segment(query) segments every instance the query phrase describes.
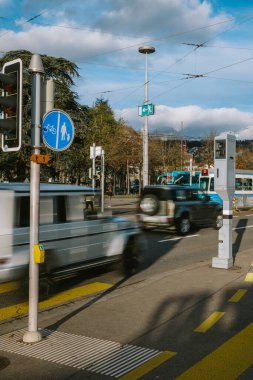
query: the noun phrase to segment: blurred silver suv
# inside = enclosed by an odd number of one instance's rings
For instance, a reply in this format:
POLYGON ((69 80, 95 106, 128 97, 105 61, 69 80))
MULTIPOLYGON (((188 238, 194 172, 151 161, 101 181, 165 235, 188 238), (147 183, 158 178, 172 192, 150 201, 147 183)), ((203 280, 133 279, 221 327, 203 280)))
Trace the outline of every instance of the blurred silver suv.
POLYGON ((141 195, 139 207, 139 220, 143 228, 151 226, 157 227, 158 226, 174 227, 180 235, 187 235, 193 226, 199 226, 197 227, 212 225, 215 229, 219 229, 222 225, 223 221, 222 212, 222 206, 217 202, 211 200, 210 197, 201 190, 195 187, 171 185, 166 186, 148 186, 143 188, 141 195))

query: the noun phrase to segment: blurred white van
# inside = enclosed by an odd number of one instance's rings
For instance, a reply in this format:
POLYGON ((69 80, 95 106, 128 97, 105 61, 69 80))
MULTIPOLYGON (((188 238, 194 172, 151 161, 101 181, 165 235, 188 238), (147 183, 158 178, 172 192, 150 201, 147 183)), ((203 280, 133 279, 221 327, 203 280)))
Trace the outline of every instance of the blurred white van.
MULTIPOLYGON (((85 268, 102 265, 121 260, 124 273, 129 275, 136 271, 142 256, 142 250, 140 245, 141 233, 137 223, 127 219, 100 215, 100 194, 98 190, 83 186, 46 183, 41 183, 40 188, 40 218, 39 239, 45 248, 45 263, 40 265, 40 270, 48 275, 63 275, 85 268), (87 208, 86 198, 93 202, 92 208, 87 208)), ((29 256, 29 249, 30 199, 30 183, 2 183, 0 187, 0 208, 1 212, 0 225, 0 283, 24 277, 28 274, 29 256)))

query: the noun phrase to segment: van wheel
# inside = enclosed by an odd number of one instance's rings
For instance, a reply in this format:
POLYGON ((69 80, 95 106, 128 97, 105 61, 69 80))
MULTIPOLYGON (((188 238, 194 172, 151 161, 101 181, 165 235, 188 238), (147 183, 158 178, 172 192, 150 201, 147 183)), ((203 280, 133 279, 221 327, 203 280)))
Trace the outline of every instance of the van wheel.
POLYGON ((214 228, 215 230, 219 230, 223 225, 223 215, 220 213, 218 213, 216 217, 216 219, 214 223, 214 228))
POLYGON ((125 276, 131 276, 138 272, 141 269, 144 258, 144 238, 140 235, 133 237, 129 240, 125 249, 123 253, 121 265, 121 270, 125 276))
POLYGON ((191 228, 191 223, 189 217, 186 215, 184 215, 180 217, 176 225, 176 229, 179 235, 185 235, 190 232, 191 228))

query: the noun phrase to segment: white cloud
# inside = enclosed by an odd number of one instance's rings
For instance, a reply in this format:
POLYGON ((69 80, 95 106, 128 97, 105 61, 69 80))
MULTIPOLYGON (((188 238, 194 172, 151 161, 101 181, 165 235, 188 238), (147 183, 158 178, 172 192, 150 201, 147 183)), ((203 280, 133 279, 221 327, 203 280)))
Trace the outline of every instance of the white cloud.
MULTIPOLYGON (((172 130, 175 133, 182 133, 182 121, 183 123, 183 132, 184 136, 195 137, 206 137, 212 131, 218 134, 227 131, 232 131, 238 134, 241 139, 253 139, 253 113, 246 112, 242 112, 234 108, 226 108, 204 109, 198 106, 191 105, 189 106, 174 108, 162 105, 156 107, 155 115, 149 117, 149 127, 150 133, 157 131, 161 133, 170 133, 172 130)), ((143 126, 144 120, 137 116, 137 109, 125 109, 121 111, 116 111, 116 116, 121 117, 128 122, 128 124, 139 130, 143 126)))
POLYGON ((137 0, 133 1, 125 0, 112 0, 107 3, 111 4, 111 8, 100 16, 96 22, 96 26, 98 26, 104 30, 110 30, 116 32, 127 32, 136 33, 144 35, 168 36, 170 34, 174 35, 183 31, 192 30, 191 36, 197 38, 208 39, 215 32, 222 27, 218 24, 228 17, 223 13, 214 16, 212 10, 211 4, 206 1, 202 2, 198 0, 137 0), (197 28, 207 26, 212 23, 217 25, 209 29, 205 29, 196 31, 197 28))

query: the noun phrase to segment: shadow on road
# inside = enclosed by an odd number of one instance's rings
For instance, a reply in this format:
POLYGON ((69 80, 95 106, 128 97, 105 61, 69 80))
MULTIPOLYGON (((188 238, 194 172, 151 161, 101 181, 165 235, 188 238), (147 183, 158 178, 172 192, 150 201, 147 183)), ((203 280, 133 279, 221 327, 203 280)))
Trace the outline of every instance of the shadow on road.
POLYGON ((248 223, 248 219, 240 219, 235 230, 235 231, 237 235, 232 247, 233 263, 234 265, 236 257, 236 256, 239 251, 242 239, 245 232, 246 227, 248 223))

